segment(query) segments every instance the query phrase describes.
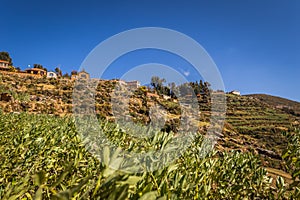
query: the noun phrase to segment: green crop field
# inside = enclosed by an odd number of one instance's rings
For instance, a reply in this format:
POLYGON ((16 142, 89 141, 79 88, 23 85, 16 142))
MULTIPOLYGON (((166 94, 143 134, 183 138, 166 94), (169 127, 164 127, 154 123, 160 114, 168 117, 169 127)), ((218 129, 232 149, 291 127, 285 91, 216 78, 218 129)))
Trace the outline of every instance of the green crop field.
MULTIPOLYGON (((61 117, 23 113, 19 114, 6 114, 0 113, 0 199, 142 199, 256 199, 293 199, 300 198, 299 184, 300 168, 299 135, 285 135, 290 141, 288 148, 283 155, 293 180, 288 184, 280 177, 272 179, 261 165, 259 158, 250 152, 244 153, 237 151, 222 152, 214 151, 204 158, 200 156, 203 136, 199 135, 183 154, 170 165, 152 172, 126 173, 121 170, 125 162, 116 152, 112 152, 109 148, 104 149, 102 157, 104 162, 100 162, 97 158, 87 151, 76 131, 74 120, 70 117, 61 117), (112 164, 116 166, 116 170, 108 168, 112 164)), ((126 143, 120 140, 126 133, 115 126, 109 125, 105 121, 104 131, 110 139, 118 141, 121 146, 126 143)), ((173 137, 172 133, 166 133, 158 132, 156 137, 146 139, 140 138, 139 144, 146 146, 155 141, 158 148, 162 147, 166 138, 173 137)), ((124 137, 132 148, 139 148, 131 145, 137 141, 131 137, 124 137)))

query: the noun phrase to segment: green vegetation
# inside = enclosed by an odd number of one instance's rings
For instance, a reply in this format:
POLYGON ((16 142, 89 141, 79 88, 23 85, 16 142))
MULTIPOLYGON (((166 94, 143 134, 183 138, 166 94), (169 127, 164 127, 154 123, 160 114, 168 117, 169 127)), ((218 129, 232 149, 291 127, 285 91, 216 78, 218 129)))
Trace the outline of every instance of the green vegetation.
MULTIPOLYGON (((251 153, 242 153, 238 151, 222 152, 215 151, 206 157, 201 157, 201 145, 203 136, 199 135, 187 150, 169 166, 153 172, 127 174, 119 170, 113 170, 106 166, 113 165, 118 169, 122 169, 126 164, 118 152, 113 152, 107 147, 103 152, 101 158, 104 162, 100 162, 94 156, 87 151, 76 131, 74 120, 68 117, 63 118, 46 115, 37 115, 22 113, 20 114, 0 114, 0 157, 1 161, 0 172, 0 199, 256 199, 299 198, 299 139, 299 133, 289 136, 291 142, 288 149, 283 156, 287 162, 288 169, 293 174, 294 180, 293 184, 287 185, 281 177, 276 180, 276 184, 272 184, 272 180, 268 177, 265 169, 261 167, 259 159, 251 153)), ((121 136, 128 135, 115 126, 105 122, 103 128, 108 137, 122 143, 121 136)), ((158 136, 149 139, 141 139, 140 144, 146 146, 155 139, 160 148, 164 143, 166 133, 158 132, 158 136)), ((127 137, 129 145, 131 139, 127 137)), ((169 137, 173 134, 168 133, 169 137)))
POLYGON ((203 82, 201 79, 199 83, 197 82, 199 81, 186 83, 176 86, 175 82, 169 83, 168 82, 168 86, 169 87, 165 86, 166 80, 157 76, 153 76, 151 79, 151 83, 150 84, 153 88, 156 93, 161 94, 167 95, 173 98, 183 97, 187 95, 191 95, 193 94, 197 96, 202 95, 200 102, 204 103, 202 102, 208 103, 210 100, 210 91, 211 93, 210 84, 207 82, 203 82))
POLYGON ((8 52, 0 52, 0 60, 8 61, 10 66, 12 66, 13 65, 12 60, 12 59, 9 54, 8 52))
POLYGON ((39 64, 34 64, 34 68, 41 69, 42 69, 46 71, 47 71, 47 68, 43 67, 43 65, 39 64))
POLYGON ((293 124, 297 119, 297 118, 280 110, 276 110, 271 106, 255 99, 243 96, 227 95, 227 108, 226 121, 230 124, 232 129, 239 134, 226 133, 224 138, 231 142, 229 149, 242 149, 250 151, 254 151, 260 154, 264 166, 285 170, 284 164, 280 158, 282 151, 286 149, 288 141, 282 134, 282 132, 293 132, 294 128, 293 124), (272 151, 274 154, 266 154, 262 153, 261 149, 272 151))

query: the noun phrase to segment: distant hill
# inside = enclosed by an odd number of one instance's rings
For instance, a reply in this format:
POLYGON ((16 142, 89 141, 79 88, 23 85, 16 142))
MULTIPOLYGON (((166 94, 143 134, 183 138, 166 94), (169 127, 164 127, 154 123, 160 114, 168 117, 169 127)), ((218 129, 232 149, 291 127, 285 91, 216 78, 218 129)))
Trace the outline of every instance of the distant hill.
POLYGON ((252 94, 248 95, 244 95, 246 96, 255 98, 278 109, 279 109, 287 113, 300 117, 300 103, 298 102, 287 99, 280 97, 270 95, 262 94, 252 94))

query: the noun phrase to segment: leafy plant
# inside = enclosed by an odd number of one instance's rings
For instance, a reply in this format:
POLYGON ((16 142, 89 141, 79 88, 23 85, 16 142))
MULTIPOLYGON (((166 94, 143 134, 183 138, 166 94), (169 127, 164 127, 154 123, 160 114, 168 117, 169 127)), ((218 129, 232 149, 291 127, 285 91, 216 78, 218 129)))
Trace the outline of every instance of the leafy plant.
MULTIPOLYGON (((156 148, 166 148, 167 142, 174 138, 174 133, 155 132, 154 137, 137 138, 129 134, 132 126, 128 125, 128 129, 122 129, 116 125, 106 121, 101 121, 100 124, 106 136, 119 147, 114 149, 104 145, 98 157, 90 153, 89 146, 84 143, 84 137, 79 137, 73 118, 69 117, 62 118, 48 115, 36 115, 24 113, 18 114, 6 114, 0 113, 0 199, 132 199, 258 199, 299 198, 300 191, 298 183, 299 173, 299 134, 293 135, 289 149, 283 156, 289 166, 294 178, 294 184, 287 185, 282 178, 278 178, 275 186, 271 185, 272 178, 268 177, 265 169, 261 166, 259 158, 251 153, 244 153, 236 151, 225 152, 213 151, 207 156, 203 158, 201 145, 205 136, 198 135, 187 149, 176 159, 168 165, 154 171, 130 173, 125 173, 123 169, 134 166, 130 165, 120 152, 120 148, 131 149, 132 151, 143 152, 156 148)), ((154 158, 146 157, 149 161, 149 169, 157 164, 154 158)), ((93 135, 96 139, 98 135, 93 135)), ((164 157, 168 159, 168 154, 164 157)))

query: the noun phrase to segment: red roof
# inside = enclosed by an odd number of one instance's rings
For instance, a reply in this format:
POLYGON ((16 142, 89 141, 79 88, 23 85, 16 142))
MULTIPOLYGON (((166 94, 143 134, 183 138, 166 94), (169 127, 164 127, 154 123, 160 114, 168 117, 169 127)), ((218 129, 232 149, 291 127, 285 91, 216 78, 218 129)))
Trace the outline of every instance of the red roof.
POLYGON ((4 63, 9 64, 9 62, 4 60, 0 60, 0 63, 4 63))

